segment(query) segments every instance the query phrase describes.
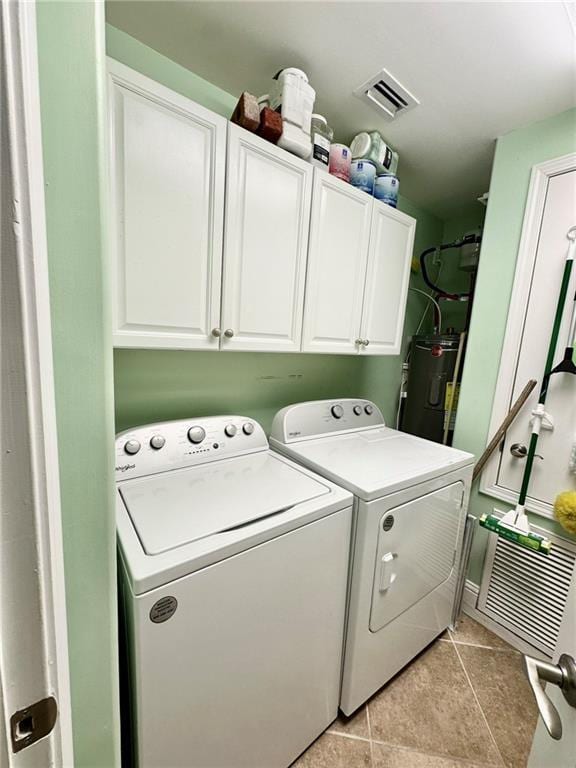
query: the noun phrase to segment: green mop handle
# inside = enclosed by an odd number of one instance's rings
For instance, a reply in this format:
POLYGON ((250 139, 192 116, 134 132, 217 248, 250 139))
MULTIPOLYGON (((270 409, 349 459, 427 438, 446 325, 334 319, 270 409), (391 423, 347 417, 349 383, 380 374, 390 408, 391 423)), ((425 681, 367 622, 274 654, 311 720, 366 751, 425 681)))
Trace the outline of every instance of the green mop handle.
MULTIPOLYGON (((548 388, 548 384, 553 365, 561 325, 564 311, 565 303, 570 281, 574 258, 574 238, 569 238, 571 242, 565 263, 564 270, 548 352, 545 369, 539 396, 538 404, 545 405, 548 388)), ((526 499, 538 441, 540 424, 535 421, 530 442, 518 501, 518 505, 524 506, 526 499)))

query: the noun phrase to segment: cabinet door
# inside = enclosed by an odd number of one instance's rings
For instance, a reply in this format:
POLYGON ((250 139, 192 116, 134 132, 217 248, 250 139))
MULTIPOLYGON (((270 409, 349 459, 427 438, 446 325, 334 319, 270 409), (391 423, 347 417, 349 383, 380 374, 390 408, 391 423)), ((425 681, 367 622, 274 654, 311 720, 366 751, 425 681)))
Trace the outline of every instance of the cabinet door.
POLYGON ((116 62, 109 61, 109 89, 111 132, 111 212, 114 291, 114 345, 121 347, 156 347, 218 349, 218 340, 210 331, 219 324, 226 138, 227 123, 225 119, 116 62))
POLYGON ((361 337, 365 342, 361 348, 362 354, 399 354, 401 347, 416 221, 412 218, 381 202, 374 200, 369 252, 362 317, 361 337))
POLYGON ((363 192, 317 168, 314 180, 304 322, 303 352, 356 353, 360 348, 357 342, 359 338, 370 229, 372 198, 363 192))
POLYGON ((312 176, 312 166, 237 126, 231 124, 229 128, 222 320, 222 350, 300 351, 312 176))

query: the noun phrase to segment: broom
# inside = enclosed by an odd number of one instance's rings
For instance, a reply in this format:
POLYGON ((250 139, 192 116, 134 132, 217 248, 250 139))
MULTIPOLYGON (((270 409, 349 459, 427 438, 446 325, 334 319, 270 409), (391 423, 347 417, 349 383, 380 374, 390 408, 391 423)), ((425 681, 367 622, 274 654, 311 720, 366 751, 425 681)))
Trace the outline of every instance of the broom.
POLYGON ((575 297, 568 341, 562 362, 553 368, 554 359, 568 291, 576 250, 576 227, 572 227, 567 234, 570 244, 568 248, 554 321, 538 403, 532 414, 532 432, 519 497, 516 507, 501 518, 495 515, 483 514, 478 521, 481 526, 515 543, 541 553, 548 554, 552 543, 546 538, 531 531, 525 509, 525 504, 542 422, 551 420, 545 410, 545 403, 551 376, 555 374, 576 374, 576 366, 573 361, 574 345, 574 337, 576 333, 576 295, 575 297))

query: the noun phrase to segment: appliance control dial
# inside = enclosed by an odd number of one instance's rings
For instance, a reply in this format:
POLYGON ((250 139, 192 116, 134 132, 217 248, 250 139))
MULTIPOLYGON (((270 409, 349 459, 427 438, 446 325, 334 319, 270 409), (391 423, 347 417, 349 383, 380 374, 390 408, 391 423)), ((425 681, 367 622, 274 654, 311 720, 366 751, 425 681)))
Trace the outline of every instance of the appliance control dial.
POLYGON ((235 425, 233 424, 227 424, 224 430, 225 434, 229 437, 233 437, 237 434, 237 429, 235 425))
POLYGON ((332 406, 331 411, 332 416, 337 419, 341 419, 344 414, 344 410, 342 406, 338 404, 332 406))
POLYGON ((189 429, 187 435, 188 433, 188 440, 194 444, 198 444, 202 442, 206 435, 205 431, 202 427, 194 426, 189 429))
POLYGON ((253 434, 254 430, 254 426, 251 422, 247 422, 243 424, 242 430, 245 435, 249 435, 253 434))
POLYGON ((353 408, 353 410, 354 414, 358 416, 362 414, 362 407, 359 405, 355 405, 353 408))
POLYGON ((140 441, 133 439, 126 441, 124 448, 125 452, 130 455, 136 455, 140 450, 141 446, 140 441))
POLYGON ((158 450, 164 447, 165 443, 165 438, 161 435, 153 435, 150 441, 150 445, 153 449, 158 450))
POLYGON ((366 406, 365 404, 364 410, 367 415, 372 415, 374 410, 373 406, 369 404, 367 404, 366 406))

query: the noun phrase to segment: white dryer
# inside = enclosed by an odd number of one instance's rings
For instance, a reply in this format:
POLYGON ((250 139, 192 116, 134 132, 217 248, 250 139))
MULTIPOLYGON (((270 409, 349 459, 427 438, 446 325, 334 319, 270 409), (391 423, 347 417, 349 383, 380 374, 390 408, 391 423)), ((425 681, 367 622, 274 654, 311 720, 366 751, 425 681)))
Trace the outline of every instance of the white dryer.
POLYGON ((355 494, 351 569, 346 639, 340 709, 349 715, 411 660, 451 623, 474 457, 470 454, 387 428, 379 409, 370 401, 347 399, 301 403, 282 409, 274 419, 270 442, 272 447, 355 494))
POLYGON ((134 747, 136 754, 128 759, 141 768, 285 768, 335 719, 338 710, 352 508, 352 494, 270 450, 262 427, 250 419, 232 416, 178 421, 143 426, 118 435, 116 442, 116 495, 120 572, 121 613, 125 630, 128 705, 123 712, 133 719, 126 745, 134 747))

